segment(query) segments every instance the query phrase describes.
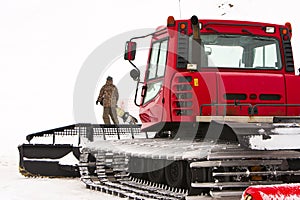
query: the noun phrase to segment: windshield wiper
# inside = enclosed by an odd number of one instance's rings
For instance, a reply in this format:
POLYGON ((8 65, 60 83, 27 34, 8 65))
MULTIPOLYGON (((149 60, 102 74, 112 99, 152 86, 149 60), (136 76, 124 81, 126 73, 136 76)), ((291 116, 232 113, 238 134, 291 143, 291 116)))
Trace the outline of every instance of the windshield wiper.
POLYGON ((248 30, 246 29, 242 29, 242 32, 247 33, 250 35, 255 36, 253 39, 255 40, 266 41, 273 41, 273 39, 271 38, 265 37, 257 36, 248 30))
POLYGON ((213 28, 209 27, 207 27, 206 30, 215 32, 216 33, 220 34, 220 32, 213 28))
POLYGON ((248 33, 250 35, 255 35, 253 33, 246 29, 242 29, 243 34, 244 33, 248 33))
POLYGON ((253 38, 254 40, 265 41, 274 41, 274 39, 273 38, 263 37, 257 36, 253 38))

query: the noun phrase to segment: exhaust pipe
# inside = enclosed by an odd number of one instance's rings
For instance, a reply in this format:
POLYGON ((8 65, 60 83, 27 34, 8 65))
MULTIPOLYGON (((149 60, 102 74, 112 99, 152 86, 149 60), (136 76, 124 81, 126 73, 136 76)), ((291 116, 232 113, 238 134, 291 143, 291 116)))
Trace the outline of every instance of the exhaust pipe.
POLYGON ((197 41, 199 40, 200 42, 200 32, 199 21, 197 16, 193 15, 191 18, 191 21, 193 33, 193 39, 197 41))
POLYGON ((193 15, 190 20, 191 20, 193 34, 193 38, 191 46, 191 66, 193 67, 188 67, 193 71, 197 71, 201 66, 201 62, 203 59, 204 54, 203 47, 201 47, 200 29, 199 25, 199 21, 197 16, 193 15))

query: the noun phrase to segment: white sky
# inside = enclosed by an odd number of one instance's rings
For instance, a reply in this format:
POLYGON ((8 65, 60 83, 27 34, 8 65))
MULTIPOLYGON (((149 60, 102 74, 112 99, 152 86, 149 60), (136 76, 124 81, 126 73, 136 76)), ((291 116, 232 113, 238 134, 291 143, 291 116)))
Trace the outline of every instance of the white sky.
MULTIPOLYGON (((155 28, 159 25, 165 24, 168 16, 173 15, 176 19, 180 18, 178 0, 126 0, 111 1, 89 0, 51 0, 46 1, 34 0, 1 0, 0 5, 0 87, 1 99, 0 103, 1 137, 14 142, 11 148, 16 149, 15 143, 24 141, 26 134, 67 125, 74 123, 73 110, 73 95, 76 79, 83 64, 89 55, 100 45, 117 34, 139 28, 155 28)), ((200 18, 230 19, 279 23, 284 24, 287 20, 293 24, 293 46, 296 65, 298 65, 299 39, 300 35, 298 25, 299 18, 297 6, 297 1, 289 0, 281 1, 257 0, 181 0, 181 18, 189 18, 195 14, 200 18), (232 3, 234 8, 217 8, 222 3, 232 3), (224 12, 228 13, 222 16, 224 12)), ((124 61, 124 68, 132 69, 130 65, 124 61)))

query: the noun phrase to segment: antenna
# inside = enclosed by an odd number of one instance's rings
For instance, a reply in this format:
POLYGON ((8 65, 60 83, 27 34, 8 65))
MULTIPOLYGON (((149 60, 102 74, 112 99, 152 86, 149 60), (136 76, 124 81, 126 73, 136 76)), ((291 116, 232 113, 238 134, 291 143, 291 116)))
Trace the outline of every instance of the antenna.
POLYGON ((180 0, 179 1, 179 10, 180 20, 181 18, 181 7, 180 0))

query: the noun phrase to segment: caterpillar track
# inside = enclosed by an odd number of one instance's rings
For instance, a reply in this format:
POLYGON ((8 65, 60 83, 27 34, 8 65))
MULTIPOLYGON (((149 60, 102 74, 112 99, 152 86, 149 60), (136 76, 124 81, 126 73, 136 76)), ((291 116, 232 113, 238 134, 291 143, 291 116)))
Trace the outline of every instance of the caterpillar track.
POLYGON ((95 152, 96 158, 95 162, 90 162, 91 157, 91 153, 87 150, 83 150, 83 153, 81 154, 79 167, 81 174, 81 180, 85 183, 87 188, 103 192, 124 198, 125 197, 131 199, 169 199, 167 200, 185 199, 186 194, 186 190, 180 190, 173 188, 169 188, 165 185, 159 184, 154 184, 147 181, 135 178, 130 176, 128 172, 128 157, 124 155, 117 155, 111 152, 107 152, 101 151, 95 152))
POLYGON ((287 151, 283 152, 273 151, 268 151, 256 152, 243 149, 238 145, 216 144, 196 141, 191 143, 184 141, 170 141, 170 139, 151 139, 151 141, 140 139, 132 141, 120 140, 103 142, 99 141, 83 150, 83 153, 80 159, 80 168, 82 180, 88 187, 114 194, 114 193, 131 198, 131 194, 126 196, 129 190, 137 195, 146 198, 162 199, 161 194, 166 199, 167 197, 171 199, 183 199, 188 195, 198 194, 219 197, 229 197, 240 196, 245 188, 251 185, 279 184, 285 182, 281 178, 285 176, 286 182, 291 174, 299 176, 300 170, 287 170, 285 161, 277 158, 283 158, 296 159, 300 157, 300 153, 296 151, 287 151), (163 180, 162 174, 165 174, 165 178, 171 180, 163 180), (129 186, 134 186, 134 189, 128 189, 129 186), (159 146, 159 150, 152 150, 159 146), (113 188, 111 192, 108 188, 113 188), (165 188, 171 188, 166 191, 165 188))
POLYGON ((24 144, 19 146, 20 154, 20 167, 22 174, 29 174, 33 176, 62 176, 65 172, 66 176, 71 172, 72 176, 78 175, 87 188, 96 190, 114 195, 131 199, 189 199, 195 195, 199 195, 205 199, 210 198, 218 198, 239 199, 246 187, 253 185, 270 185, 286 183, 299 182, 300 178, 300 151, 296 149, 278 150, 256 150, 245 146, 246 141, 254 135, 267 141, 274 136, 272 131, 275 126, 277 131, 281 128, 298 131, 299 125, 264 125, 260 124, 256 129, 252 125, 245 130, 246 135, 235 125, 235 130, 241 142, 225 142, 204 138, 200 139, 188 140, 177 138, 154 138, 155 134, 140 132, 140 125, 123 125, 118 127, 109 125, 78 124, 29 135, 30 141, 37 137, 47 137, 58 140, 59 136, 66 137, 71 133, 72 137, 78 138, 80 145, 52 144, 24 144), (60 165, 57 161, 53 162, 36 160, 43 157, 56 158, 72 151, 79 159, 79 163, 73 166, 60 165), (263 129, 265 130, 263 135, 257 135, 263 129), (52 170, 53 175, 49 174, 48 168, 52 170), (48 153, 55 149, 56 152, 48 153), (59 167, 53 168, 54 164, 59 167), (43 152, 48 152, 46 156, 43 152), (40 163, 37 167, 36 162, 40 163))

